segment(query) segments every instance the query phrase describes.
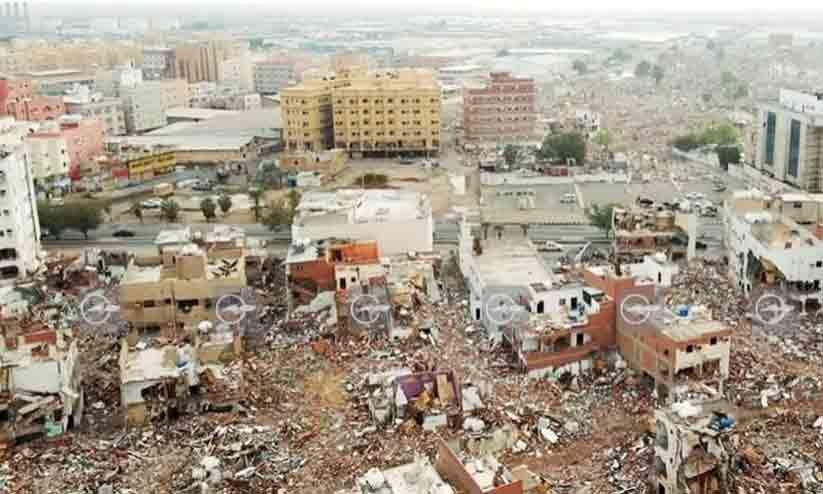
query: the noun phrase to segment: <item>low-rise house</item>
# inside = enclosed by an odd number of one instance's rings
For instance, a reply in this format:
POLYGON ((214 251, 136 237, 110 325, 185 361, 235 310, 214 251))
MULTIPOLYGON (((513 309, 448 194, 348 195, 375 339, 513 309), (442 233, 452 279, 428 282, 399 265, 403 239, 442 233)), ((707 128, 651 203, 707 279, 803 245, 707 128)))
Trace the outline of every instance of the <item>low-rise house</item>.
POLYGON ((335 176, 344 170, 347 162, 347 153, 343 150, 333 149, 328 151, 314 152, 309 151, 284 153, 279 159, 279 169, 292 172, 317 172, 326 177, 331 177, 335 176))
POLYGON ((0 449, 18 442, 42 436, 52 437, 80 425, 83 412, 82 376, 77 343, 68 331, 54 330, 44 326, 25 325, 19 321, 6 320, 0 326, 2 333, 0 340, 0 449))

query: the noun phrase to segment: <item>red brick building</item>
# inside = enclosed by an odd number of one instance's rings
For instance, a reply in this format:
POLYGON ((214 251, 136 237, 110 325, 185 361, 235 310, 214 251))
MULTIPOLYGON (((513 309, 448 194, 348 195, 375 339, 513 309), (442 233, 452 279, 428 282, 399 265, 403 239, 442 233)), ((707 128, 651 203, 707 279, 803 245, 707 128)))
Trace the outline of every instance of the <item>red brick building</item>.
POLYGON ((35 121, 54 120, 65 113, 65 107, 61 97, 44 96, 34 93, 31 81, 27 80, 18 80, 0 79, 0 117, 9 116, 21 121, 35 121))
POLYGON ((474 88, 466 87, 463 92, 465 141, 517 142, 535 139, 535 126, 537 118, 537 90, 533 78, 517 78, 506 72, 492 72, 488 84, 482 88, 474 88))

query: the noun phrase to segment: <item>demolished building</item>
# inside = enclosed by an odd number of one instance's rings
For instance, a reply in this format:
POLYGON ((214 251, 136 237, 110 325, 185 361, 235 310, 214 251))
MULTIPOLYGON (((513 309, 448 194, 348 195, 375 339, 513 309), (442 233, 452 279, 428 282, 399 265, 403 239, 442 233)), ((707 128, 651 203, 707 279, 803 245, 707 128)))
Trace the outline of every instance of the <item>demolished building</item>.
POLYGON ((42 436, 53 437, 81 424, 84 404, 78 346, 70 331, 54 330, 38 324, 25 324, 15 320, 5 320, 0 326, 2 333, 0 340, 0 448, 6 448, 16 443, 42 436))
POLYGON ((675 403, 668 407, 656 410, 655 414, 654 473, 654 493, 659 494, 720 494, 732 492, 729 474, 732 459, 731 434, 736 422, 731 413, 732 406, 722 398, 714 397, 694 403, 688 401, 675 403))
POLYGON ((647 208, 635 207, 630 209, 614 208, 613 213, 612 230, 614 234, 613 248, 615 256, 622 261, 630 261, 640 259, 644 256, 662 253, 673 260, 694 258, 696 251, 696 237, 697 217, 692 214, 677 213, 662 207, 653 207, 647 208))

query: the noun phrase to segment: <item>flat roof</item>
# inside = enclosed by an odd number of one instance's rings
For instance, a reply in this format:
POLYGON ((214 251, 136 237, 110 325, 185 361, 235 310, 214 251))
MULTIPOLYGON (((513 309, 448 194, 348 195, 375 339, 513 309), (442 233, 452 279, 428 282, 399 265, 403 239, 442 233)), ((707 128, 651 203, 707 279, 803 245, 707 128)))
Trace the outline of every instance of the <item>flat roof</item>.
POLYGON ((429 213, 430 207, 428 197, 421 193, 413 191, 386 189, 372 189, 368 190, 354 189, 343 189, 332 192, 306 192, 302 197, 297 209, 300 220, 305 220, 315 216, 322 216, 328 214, 347 214, 351 223, 361 223, 410 220, 417 219, 429 213))
POLYGON ((684 342, 700 338, 710 334, 730 330, 722 321, 710 320, 699 320, 695 321, 681 320, 668 325, 662 325, 658 326, 660 333, 678 342, 684 342))
POLYGON ((175 118, 180 119, 204 120, 231 115, 238 113, 237 111, 216 109, 204 108, 176 107, 166 109, 166 115, 167 119, 175 118))
POLYGON ((501 243, 490 247, 484 246, 483 253, 473 258, 478 273, 483 283, 488 286, 518 286, 531 287, 539 283, 546 289, 550 289, 555 281, 554 277, 546 266, 539 253, 532 247, 518 243, 501 243))

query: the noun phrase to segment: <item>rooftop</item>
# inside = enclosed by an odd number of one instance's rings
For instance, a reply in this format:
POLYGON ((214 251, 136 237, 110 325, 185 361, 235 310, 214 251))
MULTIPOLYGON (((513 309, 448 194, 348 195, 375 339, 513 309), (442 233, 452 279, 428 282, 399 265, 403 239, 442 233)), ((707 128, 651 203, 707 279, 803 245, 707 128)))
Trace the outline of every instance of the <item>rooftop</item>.
POLYGON ((235 111, 205 108, 172 107, 165 111, 167 119, 180 119, 205 120, 232 115, 239 113, 235 111))
POLYGON ((343 214, 347 216, 349 223, 361 223, 415 220, 430 214, 430 205, 428 197, 418 192, 388 189, 374 189, 370 190, 352 189, 345 189, 332 192, 305 192, 297 209, 298 213, 297 222, 302 223, 316 216, 323 216, 329 214, 343 214))
POLYGON ((551 288, 556 280, 545 264, 542 258, 532 245, 525 244, 521 242, 505 242, 488 247, 484 246, 483 253, 474 257, 476 269, 483 283, 487 286, 525 286, 536 292, 540 292, 551 288))
POLYGON ((184 244, 191 242, 192 236, 191 229, 188 227, 180 229, 166 230, 161 230, 158 234, 155 240, 155 245, 184 244))

